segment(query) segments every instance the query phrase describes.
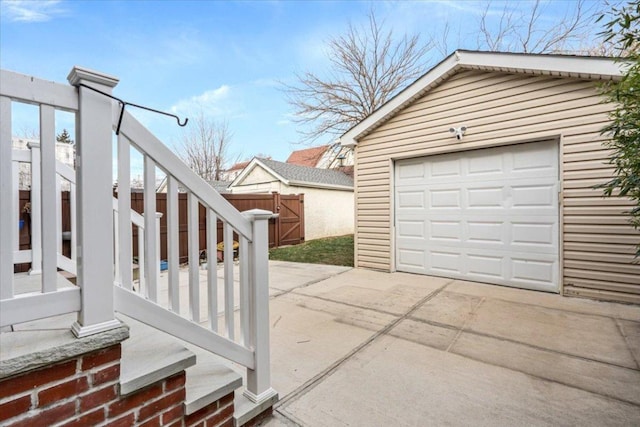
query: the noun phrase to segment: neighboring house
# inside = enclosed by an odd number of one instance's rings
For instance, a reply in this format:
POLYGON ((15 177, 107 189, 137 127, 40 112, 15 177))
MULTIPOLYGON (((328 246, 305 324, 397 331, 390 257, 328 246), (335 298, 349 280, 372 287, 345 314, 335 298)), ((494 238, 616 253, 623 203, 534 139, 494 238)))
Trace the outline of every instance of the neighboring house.
POLYGON ((601 132, 612 106, 604 103, 597 84, 621 78, 619 64, 608 58, 456 51, 340 138, 341 144, 356 150, 355 182, 356 215, 355 236, 355 266, 439 276, 625 302, 640 302, 640 264, 634 262, 634 247, 640 240, 640 234, 629 225, 625 213, 632 205, 628 199, 602 197, 602 190, 593 188, 614 176, 601 132))
POLYGON ((226 170, 222 171, 221 176, 222 180, 230 182, 234 180, 243 170, 249 163, 249 161, 240 162, 236 163, 226 170))
POLYGON ((229 185, 229 189, 233 194, 244 193, 253 193, 278 192, 282 194, 304 194, 304 205, 305 239, 309 240, 325 237, 343 235, 353 233, 354 216, 353 201, 353 182, 352 178, 338 171, 301 166, 266 159, 254 158, 236 179, 229 185))
MULTIPOLYGON (((73 168, 75 160, 75 148, 74 144, 63 142, 55 142, 55 151, 56 159, 64 164, 73 168)), ((22 162, 19 166, 19 189, 26 190, 31 187, 31 178, 30 165, 22 162)), ((32 139, 12 137, 12 145, 14 149, 23 150, 29 150, 29 144, 39 144, 39 139, 32 139)), ((69 184, 63 181, 62 186, 64 190, 68 190, 69 184)))
POLYGON ((318 164, 323 157, 326 157, 326 154, 329 149, 330 145, 322 145, 322 146, 307 148, 308 149, 297 150, 292 152, 289 157, 286 161, 286 163, 300 166, 313 167, 319 167, 318 164))
POLYGON ((324 169, 342 169, 346 168, 346 174, 350 169, 348 168, 353 166, 353 150, 348 147, 342 147, 339 145, 335 144, 333 145, 325 145, 301 150, 293 151, 287 160, 286 163, 302 166, 312 167, 324 169))

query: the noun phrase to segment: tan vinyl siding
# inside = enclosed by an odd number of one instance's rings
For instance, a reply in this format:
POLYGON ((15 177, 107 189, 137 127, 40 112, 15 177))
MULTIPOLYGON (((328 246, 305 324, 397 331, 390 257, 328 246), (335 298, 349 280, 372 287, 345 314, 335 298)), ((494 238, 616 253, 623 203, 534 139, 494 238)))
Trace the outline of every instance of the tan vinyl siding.
POLYGON ((627 199, 602 197, 602 191, 591 188, 608 180, 614 169, 606 162, 610 151, 603 146, 600 130, 608 120, 609 105, 603 103, 594 82, 570 78, 477 71, 464 71, 452 76, 359 140, 357 145, 356 188, 356 261, 358 266, 386 270, 393 270, 392 228, 393 190, 391 181, 393 160, 541 140, 560 140, 563 193, 561 210, 562 232, 562 273, 564 294, 640 303, 640 265, 632 263, 635 244, 640 241, 640 234, 629 226, 624 212, 632 205, 627 199), (468 130, 462 141, 458 141, 447 131, 451 126, 467 125, 468 130))

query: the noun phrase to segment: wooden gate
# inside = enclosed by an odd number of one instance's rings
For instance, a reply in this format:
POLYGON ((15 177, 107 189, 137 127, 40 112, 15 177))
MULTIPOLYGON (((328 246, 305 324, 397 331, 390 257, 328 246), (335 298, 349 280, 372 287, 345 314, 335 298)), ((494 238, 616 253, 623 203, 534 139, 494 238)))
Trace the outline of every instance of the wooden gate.
POLYGON ((279 215, 277 222, 277 235, 279 239, 276 246, 289 245, 293 245, 304 242, 304 195, 281 195, 276 193, 274 196, 276 211, 279 215))

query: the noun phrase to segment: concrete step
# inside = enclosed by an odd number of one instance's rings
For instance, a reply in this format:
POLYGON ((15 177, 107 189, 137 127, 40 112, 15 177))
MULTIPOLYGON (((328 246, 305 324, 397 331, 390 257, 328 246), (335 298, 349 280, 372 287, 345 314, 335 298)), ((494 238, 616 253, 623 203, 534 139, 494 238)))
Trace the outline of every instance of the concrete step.
POLYGON ((121 394, 126 395, 145 387, 155 382, 171 376, 186 369, 186 385, 185 414, 190 415, 242 386, 242 376, 223 363, 222 359, 204 350, 186 343, 165 333, 122 314, 117 314, 118 318, 130 327, 130 338, 122 343, 121 378, 121 394))
POLYGON ((197 403, 200 399, 198 390, 199 384, 215 383, 216 378, 207 379, 207 376, 212 376, 206 372, 214 372, 221 367, 225 369, 224 373, 216 374, 219 378, 238 379, 233 388, 231 387, 226 390, 235 390, 234 407, 234 426, 241 426, 253 419, 275 404, 279 400, 279 396, 276 395, 260 404, 255 404, 246 397, 244 395, 246 380, 246 372, 245 368, 223 358, 185 342, 181 342, 184 346, 196 354, 198 361, 197 365, 187 369, 187 385, 194 378, 192 391, 187 393, 187 401, 193 402, 194 411, 198 409, 197 403), (202 359, 203 363, 199 363, 202 359))
POLYGON ((189 415, 232 392, 241 387, 243 382, 242 376, 222 363, 220 358, 209 352, 198 347, 185 343, 185 347, 195 354, 197 359, 197 363, 186 370, 186 390, 185 413, 189 415))

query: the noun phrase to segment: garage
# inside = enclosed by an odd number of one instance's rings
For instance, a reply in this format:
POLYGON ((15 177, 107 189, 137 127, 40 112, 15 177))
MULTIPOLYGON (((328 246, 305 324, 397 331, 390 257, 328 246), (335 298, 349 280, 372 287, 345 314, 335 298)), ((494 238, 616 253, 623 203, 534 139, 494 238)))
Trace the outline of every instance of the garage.
POLYGON ((559 291, 559 269, 558 158, 557 141, 547 141, 433 156, 397 161, 395 169, 395 195, 396 269, 400 271, 448 277, 517 287, 555 292, 559 291))

